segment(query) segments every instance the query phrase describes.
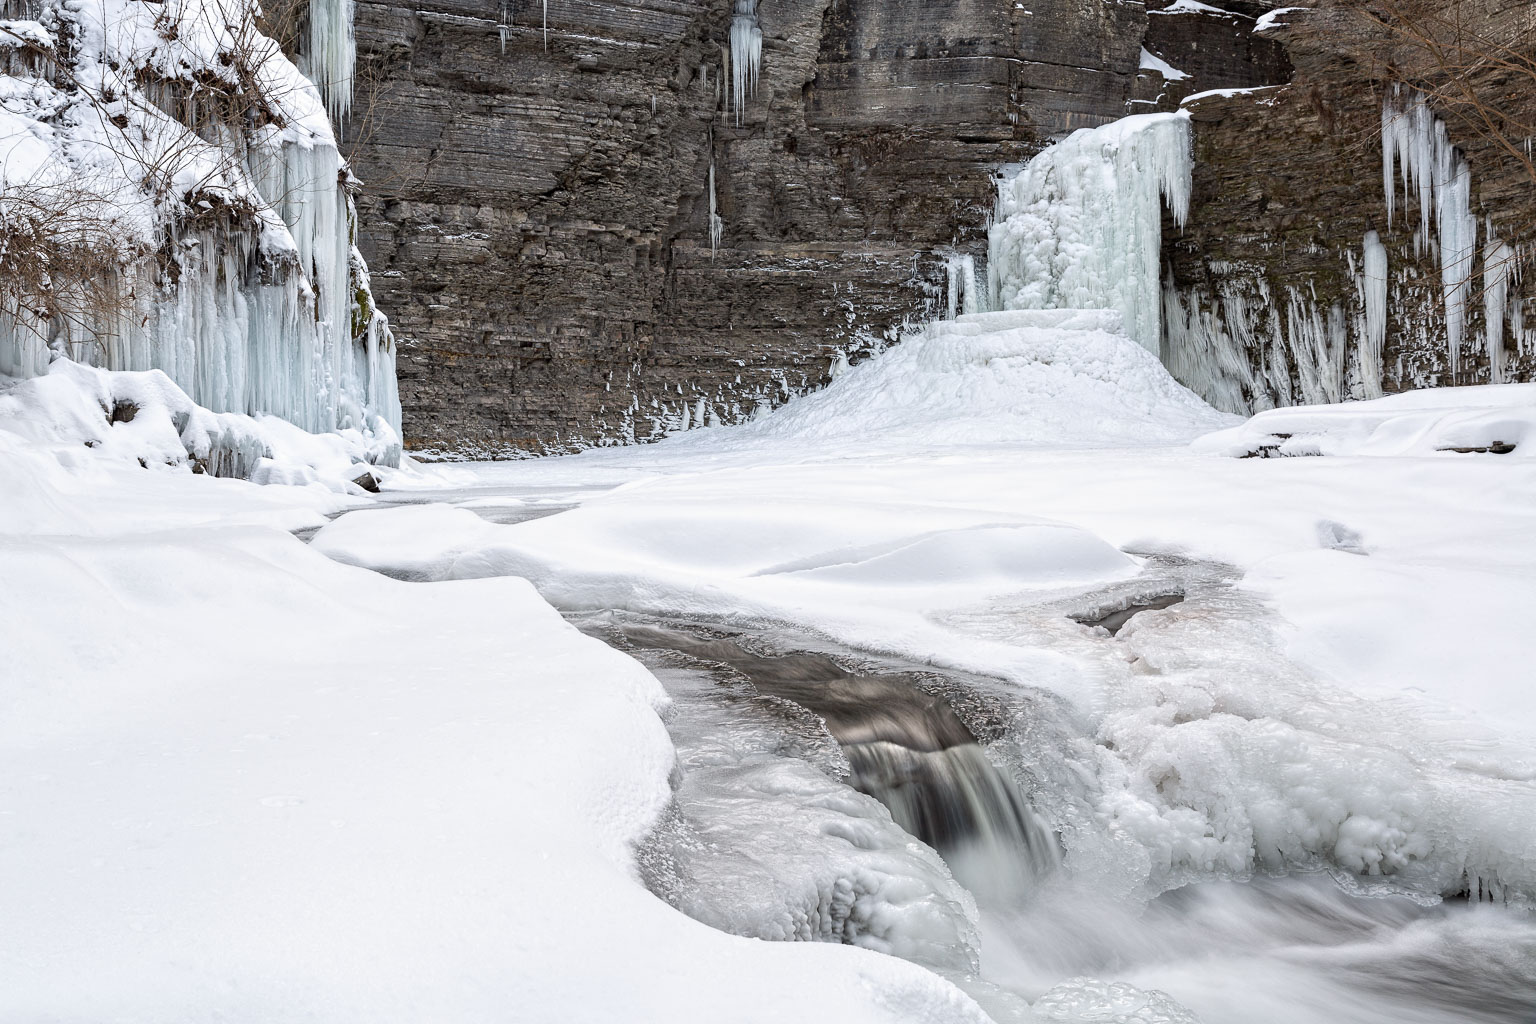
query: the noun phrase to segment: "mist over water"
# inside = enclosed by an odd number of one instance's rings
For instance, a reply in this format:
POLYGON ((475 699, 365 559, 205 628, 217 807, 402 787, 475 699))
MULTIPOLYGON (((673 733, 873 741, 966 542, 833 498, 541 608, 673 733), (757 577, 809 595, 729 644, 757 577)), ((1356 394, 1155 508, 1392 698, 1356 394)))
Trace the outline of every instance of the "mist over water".
POLYGON ((1145 904, 1098 897, 1069 885, 1043 891, 1026 906, 984 908, 982 918, 983 975, 1031 1000, 1065 978, 1083 975, 1127 981, 1141 988, 1165 991, 1207 1024, 1525 1024, 1536 1021, 1536 925, 1527 914, 1500 907, 1452 902, 1429 907, 1404 897, 1351 895, 1325 875, 1233 882, 1203 882, 1172 891, 1145 904))

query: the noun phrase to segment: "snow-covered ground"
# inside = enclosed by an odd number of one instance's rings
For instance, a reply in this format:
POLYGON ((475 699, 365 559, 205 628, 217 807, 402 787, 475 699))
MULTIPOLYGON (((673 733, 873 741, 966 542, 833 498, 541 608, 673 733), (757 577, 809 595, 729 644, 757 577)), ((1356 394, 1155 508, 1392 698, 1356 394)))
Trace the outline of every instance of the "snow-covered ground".
MULTIPOLYGON (((1513 455, 1372 447, 1397 413, 1423 418, 1422 399, 1273 414, 1246 427, 1201 405, 1104 315, 1001 313, 941 325, 758 423, 559 459, 447 467, 385 480, 388 506, 347 512, 303 543, 286 534, 369 498, 74 460, 12 434, 0 434, 5 492, 0 641, 9 654, 0 754, 0 1017, 155 1020, 780 1020, 809 1013, 839 1019, 978 1021, 982 1011, 946 979, 867 948, 738 939, 690 920, 643 889, 635 846, 668 811, 674 752, 657 710, 701 733, 640 665, 567 627, 545 602, 569 612, 609 609, 800 633, 981 678, 1036 701, 1051 728, 1008 735, 991 752, 1030 767, 1031 801, 1063 836, 1066 868, 1032 905, 982 908, 979 984, 956 956, 946 968, 1001 1019, 1141 1021, 1520 1020, 1519 999, 1536 992, 1536 931, 1518 905, 1536 898, 1536 634, 1536 462, 1513 455), (1115 636, 1067 617, 1177 589, 1184 602, 1135 616, 1115 636), (1327 433, 1312 458, 1234 458, 1242 441, 1327 433), (1501 906, 1416 905, 1467 888, 1501 906), (1426 997, 1413 975, 1471 979, 1426 997), (1256 875, 1310 872, 1312 880, 1237 885, 1256 875), (985 998, 992 982, 1034 1004, 985 998)), ((873 805, 742 745, 679 794, 749 820, 765 844, 792 840, 738 801, 729 773, 780 799, 823 850, 839 835, 884 879, 908 865, 941 897, 953 884, 932 859, 901 850, 873 805)), ((931 897, 882 879, 891 921, 922 920, 922 942, 945 933, 931 897)), ((1456 407, 1526 422, 1530 393, 1509 387, 1445 394, 1456 407)))

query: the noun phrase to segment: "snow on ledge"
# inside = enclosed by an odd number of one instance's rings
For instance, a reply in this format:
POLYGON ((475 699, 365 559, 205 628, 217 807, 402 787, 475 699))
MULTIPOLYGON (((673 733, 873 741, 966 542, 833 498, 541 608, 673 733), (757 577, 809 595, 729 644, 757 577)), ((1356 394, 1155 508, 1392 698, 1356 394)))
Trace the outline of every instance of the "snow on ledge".
POLYGON ((1148 10, 1147 15, 1167 15, 1192 14, 1239 18, 1246 20, 1252 20, 1249 16, 1223 9, 1195 0, 1177 0, 1173 4, 1158 10, 1148 10))
POLYGON ((1310 11, 1311 7, 1283 7, 1267 12, 1258 18, 1253 29, 1255 33, 1267 31, 1274 28, 1285 28, 1289 23, 1278 19, 1288 14, 1310 11))
POLYGON ((1190 75, 1171 66, 1164 60, 1143 47, 1141 51, 1139 68, 1143 70, 1150 70, 1158 72, 1166 81, 1180 81, 1190 79, 1190 75))

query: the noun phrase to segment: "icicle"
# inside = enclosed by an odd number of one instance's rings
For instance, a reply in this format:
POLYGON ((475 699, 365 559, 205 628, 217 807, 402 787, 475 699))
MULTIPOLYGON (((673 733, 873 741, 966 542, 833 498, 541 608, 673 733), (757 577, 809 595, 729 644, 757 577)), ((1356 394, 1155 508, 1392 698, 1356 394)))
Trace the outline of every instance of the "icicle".
POLYGON ((1098 128, 1081 130, 1033 158, 1018 175, 1002 184, 989 239, 989 306, 994 309, 1059 308, 1111 308, 1121 311, 1126 333, 1156 354, 1161 348, 1161 230, 1164 199, 1181 227, 1189 212, 1192 164, 1187 113, 1135 115, 1098 128))
POLYGON ((1489 383, 1498 384, 1504 382, 1504 340, 1503 336, 1505 312, 1508 299, 1509 271, 1514 255, 1508 243, 1493 237, 1490 228, 1489 239, 1483 252, 1484 282, 1485 325, 1486 346, 1490 370, 1489 383))
POLYGON ((711 247, 712 259, 720 247, 723 235, 723 219, 718 215, 717 208, 715 176, 715 163, 712 154, 708 171, 709 203, 709 220, 708 227, 711 247))
POLYGON ((1362 270, 1360 281, 1360 289, 1364 314, 1364 327, 1359 345, 1360 374, 1365 398, 1381 397, 1382 360, 1387 324, 1388 256, 1377 232, 1369 231, 1364 235, 1362 270))
POLYGON ((762 34, 757 12, 757 0, 736 0, 730 32, 730 54, 733 107, 736 125, 742 125, 747 95, 755 95, 760 72, 762 56, 762 34))

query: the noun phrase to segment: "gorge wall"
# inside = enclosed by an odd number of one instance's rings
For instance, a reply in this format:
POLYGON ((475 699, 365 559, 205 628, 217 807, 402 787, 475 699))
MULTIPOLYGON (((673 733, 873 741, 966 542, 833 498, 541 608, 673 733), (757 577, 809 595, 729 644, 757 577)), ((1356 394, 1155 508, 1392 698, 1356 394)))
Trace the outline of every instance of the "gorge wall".
MULTIPOLYGON (((573 0, 431 0, 412 6, 357 0, 357 99, 344 143, 361 179, 359 246, 373 269, 373 290, 396 330, 406 443, 425 453, 503 455, 649 438, 700 422, 733 422, 823 381, 840 365, 887 344, 907 321, 945 313, 950 256, 982 257, 998 169, 1023 162, 1054 138, 1131 113, 1170 109, 1205 89, 1251 90, 1190 100, 1197 157, 1191 215, 1183 230, 1165 226, 1165 362, 1207 398, 1231 410, 1368 393, 1354 351, 1366 331, 1363 239, 1375 229, 1395 278, 1382 359, 1386 387, 1445 382, 1444 305, 1432 239, 1413 240, 1417 206, 1386 225, 1379 146, 1382 76, 1332 52, 1328 26, 1265 15, 1274 4, 1068 0, 644 0, 626 4, 573 0), (739 108, 732 97, 732 20, 753 13, 763 38, 760 80, 739 108), (1297 355, 1340 367, 1318 376, 1297 355)), ((1473 311, 1455 381, 1478 380, 1473 311)), ((1513 203, 1483 183, 1476 202, 1513 203)), ((1530 373, 1515 344, 1508 374, 1530 373)))
MULTIPOLYGON (((1012 0, 762 0, 762 77, 738 116, 729 93, 729 0, 648 0, 632 4, 518 0, 432 0, 414 7, 358 0, 358 98, 345 132, 349 153, 362 180, 360 245, 372 268, 375 292, 395 327, 407 442, 418 449, 500 453, 649 437, 693 422, 737 419, 824 379, 836 362, 885 345, 903 321, 942 310, 946 256, 983 251, 996 167, 1028 159, 1050 137, 1146 108, 1163 90, 1162 77, 1139 66, 1150 19, 1142 4, 1072 0, 1031 11, 1012 0), (711 165, 720 244, 711 246, 711 165)), ((1238 84, 1265 77, 1245 66, 1238 84)))

